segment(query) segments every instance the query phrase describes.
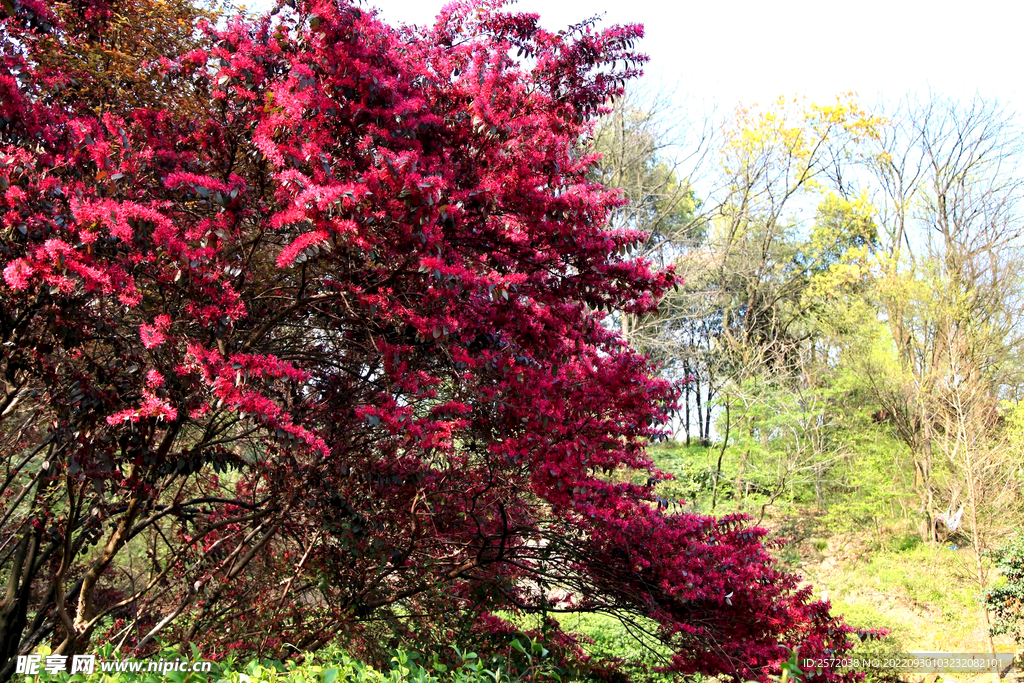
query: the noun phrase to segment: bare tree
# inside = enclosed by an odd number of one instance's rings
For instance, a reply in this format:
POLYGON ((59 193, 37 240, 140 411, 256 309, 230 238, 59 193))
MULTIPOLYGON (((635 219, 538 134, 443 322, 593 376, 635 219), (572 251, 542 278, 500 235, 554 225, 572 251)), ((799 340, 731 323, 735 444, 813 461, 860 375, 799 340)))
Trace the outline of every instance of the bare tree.
POLYGON ((1023 340, 1020 316, 1024 313, 1021 276, 1024 266, 1021 238, 1024 186, 1019 167, 1022 137, 1010 114, 996 103, 977 98, 966 104, 935 97, 922 101, 909 100, 889 115, 890 125, 876 155, 875 174, 880 191, 877 202, 883 237, 877 288, 896 353, 896 366, 869 368, 876 394, 912 455, 916 486, 923 512, 921 535, 935 542, 937 533, 936 449, 947 455, 947 464, 964 477, 976 477, 975 465, 960 461, 979 452, 971 444, 993 438, 993 422, 983 416, 993 414, 995 401, 1019 383, 1017 358, 1023 340))

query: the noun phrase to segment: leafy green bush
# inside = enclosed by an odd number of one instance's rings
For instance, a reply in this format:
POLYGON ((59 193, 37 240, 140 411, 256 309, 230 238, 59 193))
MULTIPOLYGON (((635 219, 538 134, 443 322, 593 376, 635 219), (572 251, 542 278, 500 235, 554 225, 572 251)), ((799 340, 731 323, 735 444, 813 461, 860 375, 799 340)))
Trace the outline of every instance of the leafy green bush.
POLYGON ((992 636, 1010 634, 1018 644, 1024 642, 1024 633, 1021 629, 1021 623, 1024 618, 1024 535, 1018 533, 1008 543, 990 554, 1001 577, 993 588, 989 590, 985 596, 986 607, 993 613, 994 617, 990 631, 992 636))
MULTIPOLYGON (((841 656, 846 660, 882 660, 891 659, 905 652, 906 646, 905 640, 906 630, 904 626, 869 606, 859 603, 847 603, 838 600, 833 606, 833 611, 842 614, 845 622, 853 629, 850 639, 853 644, 852 648, 841 656)), ((894 669, 870 669, 863 667, 845 667, 845 671, 862 673, 861 683, 896 683, 900 680, 898 671, 894 669)))
MULTIPOLYGON (((714 486, 715 471, 714 460, 716 450, 698 446, 687 447, 677 442, 668 442, 652 446, 648 451, 658 468, 673 475, 672 479, 659 482, 656 493, 660 497, 673 501, 683 500, 689 506, 703 511, 709 506, 714 486)), ((723 470, 723 480, 727 474, 723 470)))
POLYGON ((922 543, 920 536, 916 534, 907 534, 895 539, 893 545, 896 552, 912 551, 919 547, 922 543))
MULTIPOLYGON (((867 638, 862 641, 855 637, 855 646, 844 655, 844 659, 852 659, 861 661, 877 659, 881 661, 898 658, 904 651, 898 638, 890 635, 879 638, 867 638)), ((862 683, 897 683, 901 680, 899 670, 892 668, 887 669, 881 668, 877 669, 848 667, 844 670, 865 674, 862 683)))
MULTIPOLYGON (((436 654, 428 661, 416 654, 403 651, 394 652, 388 670, 378 670, 334 647, 309 656, 300 664, 293 661, 257 660, 241 663, 230 657, 210 663, 209 672, 169 671, 165 672, 102 671, 99 660, 117 661, 109 647, 97 653, 97 664, 92 674, 47 673, 41 669, 36 683, 527 683, 561 682, 562 677, 557 669, 547 660, 548 652, 541 643, 523 639, 513 639, 510 644, 520 660, 514 670, 502 663, 487 669, 474 652, 456 652, 462 664, 451 668, 440 662, 436 654)), ((170 648, 162 652, 153 659, 182 660, 181 654, 170 648)), ((49 648, 41 647, 38 652, 44 657, 49 654, 49 648)), ((200 655, 193 649, 192 663, 200 661, 200 655)))

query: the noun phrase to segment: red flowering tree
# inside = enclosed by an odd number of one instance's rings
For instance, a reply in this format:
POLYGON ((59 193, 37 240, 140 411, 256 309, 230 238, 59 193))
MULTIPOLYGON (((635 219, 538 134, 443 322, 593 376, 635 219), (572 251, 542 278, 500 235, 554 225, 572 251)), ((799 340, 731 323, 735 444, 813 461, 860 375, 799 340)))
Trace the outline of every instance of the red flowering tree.
MULTIPOLYGON (((338 640, 371 658, 389 644, 439 648, 457 638, 481 648, 504 647, 510 627, 495 612, 599 611, 652 618, 676 653, 671 669, 765 678, 795 645, 808 656, 846 647, 845 628, 771 561, 760 530, 737 518, 716 519, 672 512, 623 472, 653 473, 644 445, 661 434, 676 392, 603 323, 605 311, 649 312, 673 277, 616 255, 642 236, 605 225, 619 196, 585 179, 592 160, 574 152, 601 107, 638 69, 638 26, 546 32, 532 15, 501 13, 498 5, 455 4, 425 33, 391 29, 365 10, 338 0, 285 1, 272 15, 205 29, 202 48, 143 65, 152 87, 188 95, 188 108, 172 95, 98 104, 81 95, 96 60, 61 61, 62 51, 87 54, 119 7, 105 0, 51 6, 39 0, 12 0, 0 17, 0 342, 0 444, 3 454, 0 627, 4 678, 11 676, 14 656, 48 640, 65 655, 105 640, 144 653, 157 641, 194 642, 208 658, 233 650, 283 656, 338 640)), ((581 654, 552 619, 547 636, 569 660, 581 654)))

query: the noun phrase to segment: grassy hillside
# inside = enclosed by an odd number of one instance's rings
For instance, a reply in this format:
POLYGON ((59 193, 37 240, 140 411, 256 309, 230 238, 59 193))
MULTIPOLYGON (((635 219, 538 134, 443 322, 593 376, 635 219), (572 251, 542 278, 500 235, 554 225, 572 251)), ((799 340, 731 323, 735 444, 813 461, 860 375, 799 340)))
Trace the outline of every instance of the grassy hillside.
MULTIPOLYGON (((789 543, 777 553, 780 561, 805 578, 855 629, 884 628, 892 630, 892 638, 902 649, 983 652, 989 648, 984 612, 981 607, 984 588, 977 580, 974 553, 956 537, 937 544, 923 542, 915 532, 914 521, 889 494, 865 499, 862 487, 851 487, 848 495, 831 495, 828 506, 822 506, 811 487, 794 487, 773 498, 759 490, 738 499, 735 482, 742 459, 734 452, 726 452, 716 495, 714 482, 720 448, 685 447, 672 443, 652 449, 657 465, 675 478, 659 485, 659 496, 685 499, 685 508, 710 514, 714 497, 714 514, 743 511, 789 543)), ((1013 639, 1004 636, 994 640, 998 651, 1014 651, 1013 639)), ((862 479, 885 476, 884 472, 865 472, 862 479)), ((994 571, 990 572, 991 582, 999 580, 994 571)))

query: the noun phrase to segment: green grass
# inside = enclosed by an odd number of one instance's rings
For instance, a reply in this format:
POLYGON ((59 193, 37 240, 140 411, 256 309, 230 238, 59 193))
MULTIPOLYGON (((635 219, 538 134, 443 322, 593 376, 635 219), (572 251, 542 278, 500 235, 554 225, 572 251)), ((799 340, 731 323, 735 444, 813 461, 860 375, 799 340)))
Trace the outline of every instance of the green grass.
POLYGON ((915 544, 908 547, 901 541, 897 541, 897 549, 877 551, 869 554, 866 563, 850 566, 843 581, 835 587, 843 591, 873 590, 902 598, 912 604, 921 605, 931 604, 943 611, 957 612, 960 619, 964 610, 980 610, 980 588, 966 581, 962 572, 968 559, 964 551, 955 551, 943 546, 930 547, 926 545, 915 544))
MULTIPOLYGON (((820 595, 827 589, 834 610, 857 628, 888 627, 906 647, 937 648, 944 642, 984 649, 988 648, 981 597, 985 589, 978 583, 972 550, 925 543, 911 528, 916 522, 905 514, 907 484, 892 465, 902 446, 880 435, 855 441, 857 466, 840 463, 830 477, 843 485, 827 492, 821 502, 808 490, 786 491, 773 501, 761 523, 776 536, 794 541, 773 552, 785 569, 804 575, 820 595)), ((709 513, 719 446, 705 448, 670 442, 652 447, 649 452, 659 468, 675 475, 675 479, 658 484, 659 497, 687 499, 691 511, 709 513)), ((740 509, 757 521, 768 498, 753 489, 745 501, 733 500, 736 476, 756 482, 759 475, 750 464, 742 465, 746 449, 731 445, 724 455, 714 514, 724 514, 740 509)))
MULTIPOLYGON (((651 619, 638 618, 628 627, 614 616, 602 613, 559 614, 557 619, 563 631, 580 635, 593 642, 581 642, 581 646, 587 654, 597 659, 621 659, 625 670, 636 682, 668 683, 674 676, 652 672, 650 668, 668 664, 673 651, 644 632, 655 632, 657 624, 651 619)), ((539 615, 517 616, 505 613, 497 615, 524 629, 534 629, 539 627, 540 619, 539 615)))
POLYGON ((561 618, 561 625, 565 630, 582 634, 593 640, 593 644, 587 644, 583 646, 587 653, 598 658, 619 658, 625 661, 625 667, 637 681, 648 680, 671 680, 673 677, 646 673, 649 668, 663 664, 668 664, 671 650, 659 642, 645 636, 639 629, 654 630, 655 624, 650 620, 640 619, 634 627, 626 627, 615 617, 604 614, 576 614, 561 618))
MULTIPOLYGON (((873 543, 854 550, 848 548, 838 562, 826 570, 816 563, 808 563, 803 567, 819 595, 828 589, 833 613, 842 615, 846 622, 858 629, 878 627, 890 629, 894 637, 905 649, 938 650, 987 651, 988 643, 981 598, 983 593, 974 577, 973 555, 966 549, 955 550, 943 545, 933 546, 902 535, 895 535, 880 547, 873 543)), ((996 647, 1007 645, 997 638, 996 647)))

